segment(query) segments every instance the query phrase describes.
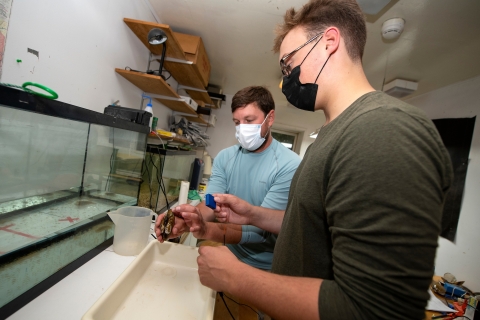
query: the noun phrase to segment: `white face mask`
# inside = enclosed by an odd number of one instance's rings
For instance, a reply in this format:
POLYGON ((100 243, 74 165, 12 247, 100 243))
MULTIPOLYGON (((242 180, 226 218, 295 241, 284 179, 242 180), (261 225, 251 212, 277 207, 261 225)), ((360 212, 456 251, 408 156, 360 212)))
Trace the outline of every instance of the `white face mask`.
POLYGON ((261 128, 263 124, 266 120, 268 118, 269 114, 268 114, 262 124, 240 124, 236 126, 236 137, 240 144, 243 148, 249 151, 254 151, 260 147, 264 143, 266 135, 262 139, 261 134, 261 128))

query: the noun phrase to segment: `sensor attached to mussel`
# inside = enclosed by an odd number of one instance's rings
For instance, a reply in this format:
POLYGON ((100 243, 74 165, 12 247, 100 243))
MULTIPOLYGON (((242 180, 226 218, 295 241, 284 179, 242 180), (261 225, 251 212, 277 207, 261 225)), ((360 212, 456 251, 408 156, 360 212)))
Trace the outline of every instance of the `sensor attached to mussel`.
POLYGON ((214 197, 210 194, 206 194, 205 199, 205 205, 213 210, 217 209, 216 208, 216 202, 214 201, 214 197))

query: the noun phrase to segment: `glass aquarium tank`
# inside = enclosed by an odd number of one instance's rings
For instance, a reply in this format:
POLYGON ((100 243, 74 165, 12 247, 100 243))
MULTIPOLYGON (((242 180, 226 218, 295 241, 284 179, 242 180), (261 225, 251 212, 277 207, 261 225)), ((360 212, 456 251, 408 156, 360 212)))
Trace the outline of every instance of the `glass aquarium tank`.
POLYGON ((161 213, 165 211, 168 205, 172 204, 178 199, 181 185, 181 181, 189 181, 191 176, 192 166, 196 155, 196 151, 171 150, 165 149, 158 145, 154 145, 148 144, 145 159, 145 165, 143 171, 138 205, 144 207, 149 208, 156 212, 161 213))
POLYGON ((0 86, 0 277, 2 281, 0 288, 0 309, 12 302, 21 295, 88 252, 112 238, 114 226, 105 213, 122 206, 137 205, 142 176, 142 169, 149 127, 57 101, 42 98, 16 89, 0 86))

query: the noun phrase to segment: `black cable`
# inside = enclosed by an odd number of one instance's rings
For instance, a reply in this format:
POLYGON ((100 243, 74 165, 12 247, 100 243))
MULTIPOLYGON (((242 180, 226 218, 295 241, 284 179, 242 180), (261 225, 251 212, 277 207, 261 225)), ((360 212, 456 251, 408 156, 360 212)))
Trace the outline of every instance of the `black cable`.
POLYGON ((164 183, 163 179, 163 175, 164 167, 166 159, 166 153, 164 156, 162 161, 160 150, 161 149, 157 148, 158 153, 160 162, 160 179, 159 183, 163 194, 164 195, 167 207, 167 211, 168 210, 170 209, 170 205, 167 197, 167 193, 166 192, 167 188, 164 183))
MULTIPOLYGON (((156 166, 151 157, 150 158, 152 164, 155 168, 157 171, 156 178, 159 185, 159 187, 163 194, 165 198, 167 209, 168 210, 170 209, 170 205, 168 201, 166 191, 166 187, 163 181, 163 173, 166 156, 165 155, 163 160, 162 162, 160 150, 161 149, 157 148, 158 153, 160 162, 159 167, 156 166), (158 176, 159 174, 160 172, 160 177, 158 176)), ((158 202, 158 197, 157 199, 157 204, 158 202)))
POLYGON ((228 307, 227 303, 226 302, 223 297, 223 292, 219 292, 219 294, 224 303, 226 308, 233 320, 235 320, 234 316, 233 315, 228 307))
MULTIPOLYGON (((164 167, 166 159, 166 151, 165 154, 163 158, 163 161, 161 161, 161 180, 163 188, 162 187, 163 194, 164 194, 167 207, 167 211, 168 210, 170 209, 170 205, 168 200, 166 190, 167 190, 163 180, 163 175, 164 167)), ((161 160, 161 156, 160 149, 157 149, 159 156, 159 160, 161 160)))
MULTIPOLYGON (((157 182, 159 186, 159 190, 157 192, 157 202, 155 206, 155 213, 157 209, 158 199, 158 195, 160 190, 162 190, 161 184, 161 180, 159 178, 158 174, 160 169, 155 164, 153 160, 153 156, 154 154, 152 150, 150 153, 150 159, 153 166, 156 170, 156 175, 155 175, 157 182)), ((152 170, 152 175, 153 173, 153 168, 152 170)), ((160 162, 160 159, 159 160, 160 162)))
POLYGON ((169 75, 165 80, 165 81, 171 78, 172 75, 171 74, 168 70, 164 69, 163 70, 162 72, 166 72, 165 71, 169 73, 169 75))
POLYGON ((249 308, 259 316, 261 315, 251 307, 245 304, 240 303, 236 301, 224 294, 225 296, 226 297, 232 301, 239 305, 245 306, 249 308))
POLYGON ((142 159, 142 170, 141 174, 142 180, 143 182, 143 176, 145 173, 146 169, 146 164, 145 159, 142 159), (145 166, 143 166, 144 164, 145 166))
MULTIPOLYGON (((156 177, 157 181, 157 183, 159 183, 158 178, 158 169, 154 162, 152 158, 153 158, 153 155, 150 151, 150 161, 155 169, 157 170, 157 173, 155 177, 156 177)), ((157 196, 157 204, 158 202, 158 195, 157 196)), ((154 210, 156 211, 156 204, 154 210)), ((153 173, 153 167, 152 169, 152 175, 153 173)), ((150 206, 151 204, 151 199, 150 201, 150 206)), ((156 193, 158 194, 158 192, 156 193)))
MULTIPOLYGON (((163 185, 162 173, 160 173, 160 179, 158 175, 160 171, 160 164, 159 167, 157 167, 152 159, 152 156, 150 158, 152 164, 155 168, 157 170, 156 177, 157 181, 159 185, 159 189, 161 190, 165 197, 166 200, 165 186, 163 185)), ((169 206, 167 199, 167 209, 170 209, 169 206)), ((160 154, 159 152, 159 161, 161 161, 160 154)), ((158 202, 158 194, 157 196, 157 204, 158 202)), ((163 172, 163 168, 162 167, 161 172, 163 172)), ((155 205, 155 212, 157 208, 155 205)), ((150 154, 152 155, 152 153, 150 154)))

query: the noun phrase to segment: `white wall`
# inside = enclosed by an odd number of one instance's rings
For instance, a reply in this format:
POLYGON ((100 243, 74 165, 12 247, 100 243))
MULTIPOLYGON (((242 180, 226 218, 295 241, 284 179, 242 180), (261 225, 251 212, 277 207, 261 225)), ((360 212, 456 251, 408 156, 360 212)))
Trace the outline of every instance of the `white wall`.
MULTIPOLYGON (((480 254, 480 199, 479 195, 480 185, 480 123, 477 117, 469 157, 469 164, 466 179, 463 199, 455 242, 453 243, 443 238, 439 238, 439 246, 436 259, 435 274, 442 275, 447 272, 453 273, 459 280, 466 280, 465 285, 473 291, 480 291, 480 278, 479 274, 480 254)), ((480 76, 461 82, 457 83, 423 95, 407 100, 407 102, 424 110, 431 119, 448 118, 471 118, 480 114, 480 76)))
POLYGON ((206 132, 210 138, 210 146, 206 146, 206 150, 213 159, 217 156, 218 152, 225 148, 229 147, 238 143, 237 139, 235 137, 235 126, 232 120, 231 103, 233 95, 227 94, 226 97, 226 101, 222 103, 222 107, 219 109, 212 109, 212 114, 216 115, 217 119, 215 127, 211 127, 207 128, 206 132))
MULTIPOLYGON (((140 108, 142 91, 116 73, 114 69, 128 66, 137 70, 145 71, 147 67, 148 50, 132 32, 123 21, 125 17, 147 21, 156 22, 155 18, 143 0, 73 0, 69 1, 59 0, 21 0, 13 2, 6 44, 1 82, 20 85, 27 81, 36 82, 50 87, 59 94, 58 100, 103 113, 104 108, 118 99, 122 107, 140 108), (28 47, 39 52, 39 58, 27 51, 28 47), (17 63, 16 59, 21 59, 22 63, 17 63)), ((153 102, 154 115, 158 117, 160 126, 166 126, 168 117, 172 112, 158 102, 153 102)))

